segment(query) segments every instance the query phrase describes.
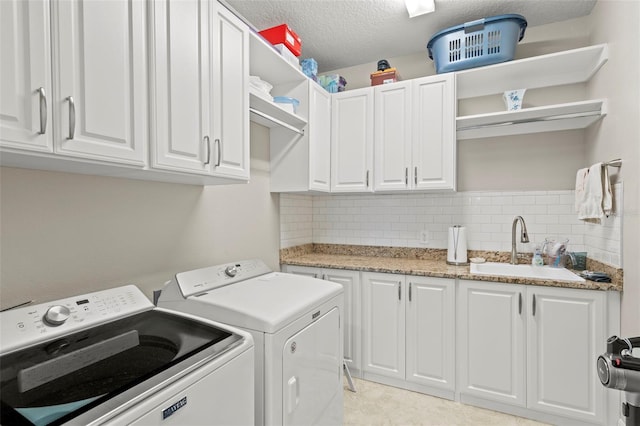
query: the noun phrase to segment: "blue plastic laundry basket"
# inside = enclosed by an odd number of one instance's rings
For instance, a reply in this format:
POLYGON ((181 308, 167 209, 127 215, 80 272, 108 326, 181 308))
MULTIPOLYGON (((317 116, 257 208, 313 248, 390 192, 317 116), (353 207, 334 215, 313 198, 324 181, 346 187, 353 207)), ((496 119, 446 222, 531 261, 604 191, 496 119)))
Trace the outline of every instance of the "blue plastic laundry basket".
POLYGON ((445 29, 432 36, 427 45, 429 57, 434 60, 437 74, 477 67, 512 60, 515 54, 515 48, 518 42, 524 37, 527 21, 523 16, 516 14, 504 14, 472 21, 445 29))

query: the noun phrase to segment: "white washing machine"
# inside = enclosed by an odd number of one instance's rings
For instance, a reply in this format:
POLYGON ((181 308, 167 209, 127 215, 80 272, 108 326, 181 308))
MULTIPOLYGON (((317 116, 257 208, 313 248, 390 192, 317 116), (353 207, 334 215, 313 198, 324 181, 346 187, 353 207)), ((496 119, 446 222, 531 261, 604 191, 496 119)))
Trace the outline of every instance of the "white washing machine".
POLYGON ((116 425, 129 424, 152 425, 246 425, 253 422, 252 408, 254 403, 254 349, 251 335, 240 330, 189 315, 155 307, 136 286, 126 286, 11 310, 0 313, 1 328, 0 343, 0 425, 116 425))
POLYGON ((271 271, 261 260, 248 260, 180 273, 163 288, 157 305, 232 325, 252 334, 255 344, 255 376, 256 384, 255 425, 338 425, 343 423, 343 387, 342 383, 343 347, 343 290, 341 285, 313 278, 271 271))

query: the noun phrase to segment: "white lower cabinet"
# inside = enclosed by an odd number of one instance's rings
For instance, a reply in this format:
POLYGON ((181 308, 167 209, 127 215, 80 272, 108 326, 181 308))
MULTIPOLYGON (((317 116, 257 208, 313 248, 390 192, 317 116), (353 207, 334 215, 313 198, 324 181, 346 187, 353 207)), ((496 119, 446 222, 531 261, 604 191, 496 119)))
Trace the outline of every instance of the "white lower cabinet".
POLYGON ((420 386, 426 386, 433 390, 450 391, 451 394, 434 392, 452 398, 455 387, 454 325, 455 299, 455 279, 450 279, 364 272, 362 276, 363 352, 363 378, 399 385, 406 381, 406 387, 426 391, 420 386))
POLYGON ((469 281, 459 281, 458 324, 458 343, 459 365, 458 374, 461 393, 486 398, 495 401, 521 406, 526 405, 525 388, 525 317, 522 311, 524 307, 524 286, 519 285, 469 281))
MULTIPOLYGON (((607 305, 616 306, 608 300, 608 293, 600 291, 506 284, 461 280, 459 284, 458 327, 458 383, 462 401, 466 395, 518 407, 523 407, 545 415, 559 416, 542 418, 547 421, 581 423, 606 424, 607 410, 605 390, 598 380, 595 364, 598 355, 605 352, 607 333, 617 328, 608 322, 607 305)), ((612 295, 613 302, 617 301, 617 295, 612 295)))
POLYGON ((344 319, 345 323, 344 330, 344 359, 348 366, 351 374, 359 374, 360 370, 360 337, 361 333, 360 318, 360 274, 358 271, 335 269, 328 269, 290 265, 283 265, 283 272, 309 276, 320 279, 331 281, 342 285, 344 290, 344 319))
POLYGON ((529 408, 553 414, 564 415, 581 420, 600 423, 604 420, 605 408, 605 388, 600 384, 595 365, 597 357, 605 352, 607 336, 605 326, 605 320, 606 292, 542 287, 527 287, 527 308, 531 310, 527 316, 527 352, 528 356, 527 381, 527 404, 529 408))

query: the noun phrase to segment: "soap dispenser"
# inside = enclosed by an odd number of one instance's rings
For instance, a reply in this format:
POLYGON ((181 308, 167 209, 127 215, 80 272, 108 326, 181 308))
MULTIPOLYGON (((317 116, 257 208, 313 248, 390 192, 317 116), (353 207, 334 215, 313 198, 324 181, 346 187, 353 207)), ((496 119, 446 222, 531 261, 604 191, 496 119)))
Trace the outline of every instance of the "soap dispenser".
POLYGON ((536 246, 534 254, 532 260, 532 265, 535 266, 542 266, 545 264, 544 263, 541 252, 541 248, 538 246, 536 246))

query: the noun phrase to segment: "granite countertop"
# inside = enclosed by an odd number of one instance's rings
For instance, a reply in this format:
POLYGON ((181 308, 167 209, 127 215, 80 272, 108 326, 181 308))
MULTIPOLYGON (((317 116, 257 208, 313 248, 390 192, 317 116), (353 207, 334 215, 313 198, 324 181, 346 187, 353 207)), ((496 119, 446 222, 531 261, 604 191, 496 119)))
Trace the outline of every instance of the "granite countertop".
MULTIPOLYGON (((280 250, 280 263, 290 265, 401 274, 445 278, 455 278, 506 283, 535 285, 596 290, 603 290, 622 291, 622 270, 610 267, 610 271, 603 267, 597 268, 592 267, 604 265, 587 265, 588 269, 605 270, 612 278, 612 283, 599 283, 588 281, 583 283, 566 281, 545 280, 515 277, 476 275, 471 274, 469 266, 454 266, 446 263, 446 250, 337 245, 327 244, 309 244, 280 250)), ((485 257, 487 261, 500 262, 507 262, 510 253, 470 251, 470 257, 485 257)))

